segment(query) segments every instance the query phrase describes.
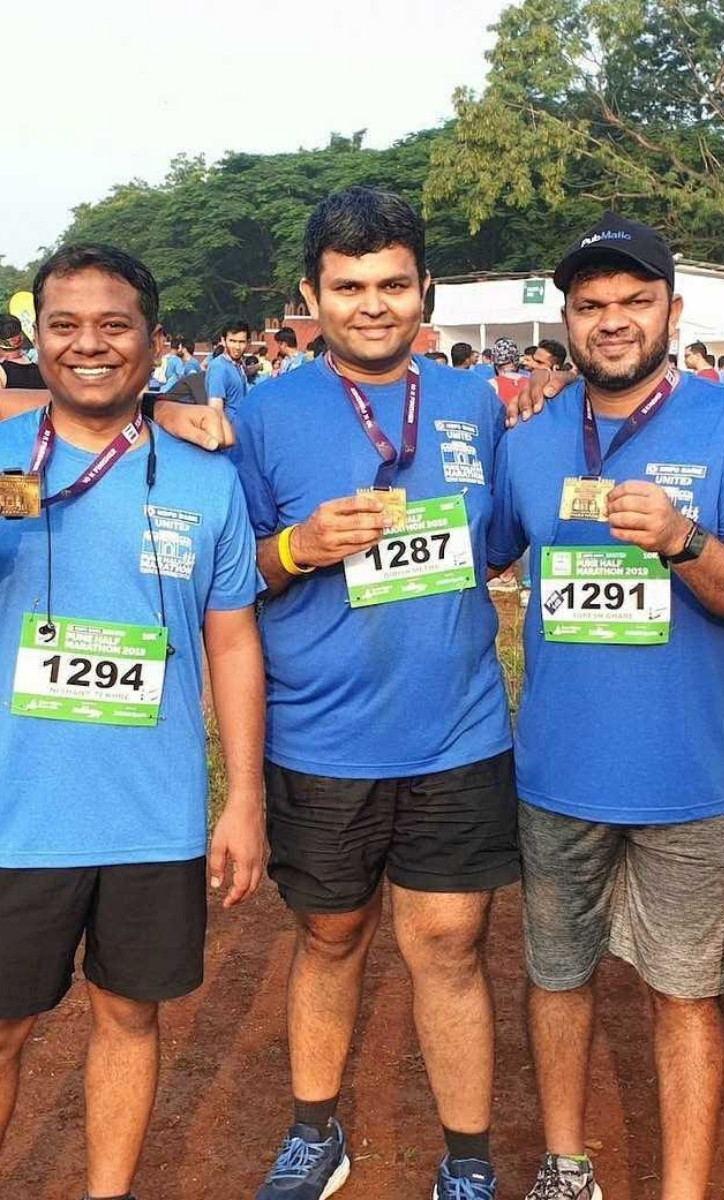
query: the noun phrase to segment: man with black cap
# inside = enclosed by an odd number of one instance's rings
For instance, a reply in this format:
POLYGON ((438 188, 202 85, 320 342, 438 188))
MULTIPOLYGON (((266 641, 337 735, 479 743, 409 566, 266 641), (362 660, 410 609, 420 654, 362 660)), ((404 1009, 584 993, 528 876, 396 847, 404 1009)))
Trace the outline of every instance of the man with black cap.
POLYGON ((535 421, 512 430, 499 448, 495 482, 496 511, 488 540, 489 561, 500 568, 532 549, 533 588, 525 627, 526 673, 516 747, 524 879, 530 1027, 548 1149, 528 1200, 601 1199, 585 1149, 584 1126, 594 1014, 593 978, 606 950, 632 964, 647 985, 652 1001, 662 1135, 662 1200, 704 1200, 710 1183, 722 1091, 724 1044, 719 997, 724 989, 724 528, 724 417, 715 387, 673 369, 667 355, 682 312, 670 251, 655 231, 610 212, 565 255, 553 278, 565 295, 564 315, 572 358, 582 377, 535 421))

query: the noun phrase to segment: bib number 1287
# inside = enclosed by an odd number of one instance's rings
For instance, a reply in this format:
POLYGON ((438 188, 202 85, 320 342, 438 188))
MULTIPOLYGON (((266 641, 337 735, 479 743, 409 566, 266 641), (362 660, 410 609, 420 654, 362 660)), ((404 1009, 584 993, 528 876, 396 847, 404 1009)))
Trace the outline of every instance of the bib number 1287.
POLYGON ((397 539, 376 544, 365 553, 365 557, 372 560, 375 570, 381 571, 387 568, 392 569, 408 566, 412 564, 419 565, 433 562, 444 563, 445 551, 450 539, 450 532, 414 536, 407 542, 397 539), (383 562, 383 552, 385 557, 383 562))

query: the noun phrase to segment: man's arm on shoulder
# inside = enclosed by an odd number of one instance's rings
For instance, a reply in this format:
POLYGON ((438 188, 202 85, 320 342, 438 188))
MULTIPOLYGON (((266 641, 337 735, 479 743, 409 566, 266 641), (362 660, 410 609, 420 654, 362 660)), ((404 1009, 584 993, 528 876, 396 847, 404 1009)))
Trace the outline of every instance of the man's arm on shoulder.
POLYGON ((506 405, 506 427, 513 428, 521 420, 526 421, 543 410, 546 400, 554 398, 567 386, 576 382, 577 378, 575 372, 552 371, 546 368, 533 371, 530 377, 523 382, 514 397, 506 405))
POLYGON ((189 442, 209 451, 214 451, 232 446, 236 441, 234 432, 230 423, 221 411, 208 405, 195 405, 182 403, 168 399, 155 399, 153 406, 153 420, 168 433, 177 438, 189 442))
POLYGON ((0 391, 0 421, 5 420, 36 408, 44 407, 50 400, 50 393, 44 390, 22 389, 10 389, 2 387, 0 391))
POLYGON ((263 757, 265 714, 265 696, 263 659, 254 606, 230 611, 206 611, 204 637, 214 706, 228 778, 227 802, 212 834, 209 856, 212 888, 221 888, 227 865, 231 865, 233 876, 222 906, 229 908, 255 891, 261 880, 267 855, 263 795, 263 757))

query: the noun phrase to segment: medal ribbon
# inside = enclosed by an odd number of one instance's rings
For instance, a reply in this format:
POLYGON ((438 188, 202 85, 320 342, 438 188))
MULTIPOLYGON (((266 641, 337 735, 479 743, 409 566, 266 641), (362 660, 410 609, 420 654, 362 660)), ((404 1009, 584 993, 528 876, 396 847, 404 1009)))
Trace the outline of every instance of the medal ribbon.
POLYGON ((407 366, 406 387, 401 444, 399 455, 393 444, 378 424, 372 406, 358 385, 343 375, 327 352, 326 363, 341 381, 365 433, 383 460, 377 472, 374 484, 375 489, 389 489, 398 468, 406 467, 414 460, 418 442, 420 401, 421 397, 420 370, 412 358, 407 366))
MULTIPOLYGON (((136 441, 143 427, 143 417, 139 406, 132 422, 125 427, 97 456, 87 469, 75 482, 53 495, 42 499, 41 504, 44 508, 63 500, 73 499, 85 493, 104 477, 136 441)), ((42 474, 50 459, 56 436, 50 413, 47 409, 43 416, 33 450, 30 471, 42 474)))
POLYGON ((671 367, 658 386, 629 416, 617 432, 604 456, 602 455, 595 415, 588 392, 584 395, 583 418, 583 440, 588 475, 600 479, 604 463, 642 428, 656 416, 676 385, 677 381, 677 372, 671 367))

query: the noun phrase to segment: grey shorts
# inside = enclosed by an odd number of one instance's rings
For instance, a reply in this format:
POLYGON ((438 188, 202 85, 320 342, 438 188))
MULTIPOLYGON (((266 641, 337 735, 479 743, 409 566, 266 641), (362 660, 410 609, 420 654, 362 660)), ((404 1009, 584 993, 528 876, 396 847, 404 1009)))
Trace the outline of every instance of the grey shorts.
POLYGON ((606 951, 632 964, 647 984, 664 995, 687 999, 718 996, 724 992, 724 816, 679 825, 637 826, 604 825, 575 819, 520 803, 519 832, 523 869, 526 958, 529 975, 536 985, 554 992, 579 987, 590 979, 606 951))

